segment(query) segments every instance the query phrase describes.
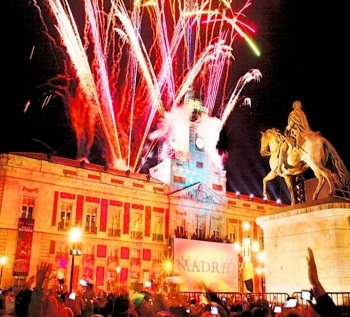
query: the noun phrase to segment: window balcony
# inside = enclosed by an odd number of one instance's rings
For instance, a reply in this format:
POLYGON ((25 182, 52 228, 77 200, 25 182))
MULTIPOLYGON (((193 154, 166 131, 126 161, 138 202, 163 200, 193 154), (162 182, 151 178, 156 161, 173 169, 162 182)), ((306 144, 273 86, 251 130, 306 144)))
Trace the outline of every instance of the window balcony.
POLYGON ((121 229, 114 229, 110 228, 109 230, 108 228, 108 236, 119 237, 121 236, 121 229))
POLYGON ((71 228, 70 222, 68 222, 60 221, 58 224, 58 230, 61 231, 69 231, 71 228))
POLYGON ((83 261, 86 262, 94 262, 95 260, 95 255, 93 254, 83 254, 82 257, 83 261))
POLYGON ((93 225, 94 226, 85 226, 84 229, 84 233, 89 234, 97 234, 97 226, 93 225))
POLYGON ((157 266, 161 264, 162 262, 162 260, 160 259, 152 259, 152 264, 153 266, 157 266))
POLYGON ((69 257, 69 252, 56 252, 56 259, 68 259, 69 257))
POLYGON ((163 234, 153 234, 152 237, 152 241, 163 241, 163 234))
POLYGON ((107 263, 109 264, 114 262, 118 263, 119 261, 119 257, 117 256, 107 256, 107 263))
POLYGON ((141 266, 141 258, 131 258, 130 261, 131 265, 140 266, 141 266))
POLYGON ((138 231, 131 231, 131 238, 134 239, 139 240, 143 239, 143 235, 142 232, 138 231))

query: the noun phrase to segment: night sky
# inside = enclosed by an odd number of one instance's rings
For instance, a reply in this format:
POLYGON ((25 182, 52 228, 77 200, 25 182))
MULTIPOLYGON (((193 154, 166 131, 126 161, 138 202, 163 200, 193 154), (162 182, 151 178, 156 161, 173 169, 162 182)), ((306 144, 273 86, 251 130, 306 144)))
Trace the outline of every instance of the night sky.
MULTIPOLYGON (((349 103, 347 93, 349 88, 345 86, 348 81, 346 70, 348 55, 345 42, 348 26, 344 26, 345 3, 333 8, 322 6, 316 1, 276 0, 254 1, 245 14, 257 26, 257 32, 254 38, 261 51, 261 56, 257 58, 242 40, 233 47, 237 79, 251 69, 256 68, 262 72, 262 81, 249 83, 244 90, 244 94, 252 99, 252 107, 241 107, 234 110, 224 129, 230 155, 226 166, 228 191, 237 191, 262 197, 262 178, 268 173, 268 158, 260 156, 260 132, 273 127, 284 130, 287 124, 287 117, 292 108, 293 101, 300 99, 312 130, 318 131, 333 144, 346 166, 350 170, 349 129, 349 103)), ((50 73, 55 74, 55 64, 51 59, 49 50, 42 49, 40 62, 34 64, 29 61, 30 51, 34 40, 42 32, 27 7, 30 1, 24 0, 1 0, 3 21, 7 21, 2 31, 4 41, 2 47, 3 91, 0 132, 1 131, 0 152, 25 151, 54 152, 61 156, 74 158, 75 152, 74 132, 58 97, 51 100, 47 106, 41 107, 43 100, 39 98, 38 90, 50 73), (27 113, 23 112, 26 102, 35 95, 36 107, 29 106, 27 113)), ((278 178, 270 185, 273 192, 282 197, 286 196, 285 187, 282 179, 278 178)), ((91 162, 101 162, 97 151, 90 159, 91 162)), ((306 178, 312 177, 313 173, 306 173, 306 178)))

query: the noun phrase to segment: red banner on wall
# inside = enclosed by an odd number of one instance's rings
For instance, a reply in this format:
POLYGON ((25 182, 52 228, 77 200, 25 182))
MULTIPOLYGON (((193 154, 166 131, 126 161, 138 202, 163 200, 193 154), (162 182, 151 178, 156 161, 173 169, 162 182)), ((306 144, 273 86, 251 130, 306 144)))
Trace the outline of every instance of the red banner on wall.
POLYGON ((29 272, 31 251, 32 246, 32 242, 34 223, 34 219, 19 218, 18 229, 17 245, 15 255, 15 259, 13 269, 13 276, 28 276, 29 272))

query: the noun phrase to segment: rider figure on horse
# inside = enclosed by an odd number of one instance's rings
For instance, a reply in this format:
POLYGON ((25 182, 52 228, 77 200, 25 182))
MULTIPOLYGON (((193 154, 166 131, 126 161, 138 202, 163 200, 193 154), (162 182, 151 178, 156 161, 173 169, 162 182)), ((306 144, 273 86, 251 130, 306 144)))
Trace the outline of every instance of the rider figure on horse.
POLYGON ((289 145, 297 147, 302 145, 302 138, 305 132, 311 132, 309 124, 305 114, 302 109, 302 105, 300 101, 293 101, 293 109, 290 113, 288 117, 288 124, 284 132, 283 142, 280 147, 280 151, 279 155, 278 166, 276 170, 276 174, 282 174, 282 166, 286 156, 289 145))

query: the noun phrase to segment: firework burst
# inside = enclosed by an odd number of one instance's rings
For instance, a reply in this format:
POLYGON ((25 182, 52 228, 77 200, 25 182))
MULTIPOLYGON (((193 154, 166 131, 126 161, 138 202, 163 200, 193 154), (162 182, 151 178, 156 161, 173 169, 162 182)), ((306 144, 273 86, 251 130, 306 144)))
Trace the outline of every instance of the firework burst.
POLYGON ((101 0, 49 0, 34 2, 40 13, 44 10, 49 13, 49 17, 40 16, 45 30, 50 38, 58 38, 56 46, 65 52, 66 62, 65 73, 58 76, 66 78, 64 90, 61 85, 54 86, 55 79, 49 83, 50 92, 64 98, 77 139, 77 158, 88 160, 96 135, 103 144, 103 156, 109 166, 132 171, 139 171, 145 159, 150 154, 162 133, 156 130, 157 123, 163 121, 163 127, 169 124, 169 118, 175 109, 182 106, 184 97, 189 90, 197 90, 204 106, 207 110, 208 117, 220 121, 216 126, 217 136, 233 110, 244 86, 251 80, 259 80, 262 74, 257 70, 252 70, 242 77, 235 87, 230 87, 233 60, 232 46, 236 37, 242 37, 258 56, 260 53, 250 34, 254 31, 244 20, 243 11, 251 5, 250 1, 245 2, 242 7, 235 11, 231 1, 215 0, 186 1, 163 0, 129 2, 117 0, 109 2, 101 0), (48 22, 55 26, 50 28, 48 22))

